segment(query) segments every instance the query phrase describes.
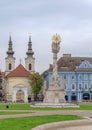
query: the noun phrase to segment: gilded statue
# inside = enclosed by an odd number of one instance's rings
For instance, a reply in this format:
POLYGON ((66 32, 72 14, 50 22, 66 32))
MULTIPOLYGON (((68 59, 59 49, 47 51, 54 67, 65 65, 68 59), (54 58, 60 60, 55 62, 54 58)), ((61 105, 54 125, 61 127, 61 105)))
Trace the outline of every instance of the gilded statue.
POLYGON ((58 53, 60 49, 60 45, 61 39, 60 35, 56 34, 57 35, 53 35, 52 40, 52 52, 54 53, 58 53))

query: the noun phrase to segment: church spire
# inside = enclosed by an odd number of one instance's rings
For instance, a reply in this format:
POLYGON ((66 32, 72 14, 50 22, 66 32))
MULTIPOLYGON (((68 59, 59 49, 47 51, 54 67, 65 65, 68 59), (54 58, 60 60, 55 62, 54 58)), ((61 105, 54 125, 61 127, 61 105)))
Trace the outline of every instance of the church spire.
POLYGON ((8 56, 12 56, 13 57, 14 52, 12 48, 12 44, 11 35, 9 37, 9 41, 7 54, 8 56))
POLYGON ((32 46, 31 35, 29 35, 28 48, 27 52, 26 53, 27 57, 25 59, 25 67, 31 74, 31 72, 35 72, 35 58, 33 57, 34 53, 32 49, 32 46))
POLYGON ((28 51, 26 53, 28 57, 31 56, 33 56, 34 52, 32 50, 32 45, 31 38, 31 34, 29 37, 28 47, 28 51))
POLYGON ((12 47, 12 43, 11 34, 9 37, 8 47, 8 51, 6 52, 7 56, 5 59, 6 68, 5 73, 6 75, 10 73, 13 69, 14 71, 15 65, 15 57, 13 57, 14 52, 12 47))

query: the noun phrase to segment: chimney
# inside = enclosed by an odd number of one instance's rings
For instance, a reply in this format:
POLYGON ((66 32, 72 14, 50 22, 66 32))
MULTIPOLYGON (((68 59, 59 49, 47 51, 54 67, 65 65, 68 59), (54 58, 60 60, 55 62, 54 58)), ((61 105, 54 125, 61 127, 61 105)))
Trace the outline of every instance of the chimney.
POLYGON ((63 54, 63 57, 71 57, 71 54, 63 54))

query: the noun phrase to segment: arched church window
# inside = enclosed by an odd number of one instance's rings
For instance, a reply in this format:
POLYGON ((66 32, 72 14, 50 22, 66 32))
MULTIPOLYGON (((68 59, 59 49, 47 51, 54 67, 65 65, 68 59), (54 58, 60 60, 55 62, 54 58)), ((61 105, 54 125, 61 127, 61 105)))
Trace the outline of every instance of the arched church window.
POLYGON ((29 65, 29 70, 33 69, 32 68, 32 65, 30 63, 29 65))
POLYGON ((12 68, 12 66, 10 62, 9 64, 9 70, 13 69, 12 68))

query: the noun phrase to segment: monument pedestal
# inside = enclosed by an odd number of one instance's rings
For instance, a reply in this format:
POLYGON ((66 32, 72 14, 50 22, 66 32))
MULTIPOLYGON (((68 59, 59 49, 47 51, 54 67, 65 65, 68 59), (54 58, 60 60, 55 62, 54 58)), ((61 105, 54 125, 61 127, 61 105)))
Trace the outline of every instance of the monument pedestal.
POLYGON ((52 90, 47 90, 45 94, 44 101, 42 102, 47 103, 65 103, 66 102, 65 99, 65 91, 64 90, 56 89, 58 90, 54 89, 56 90, 52 89, 54 90, 50 89, 52 90))
POLYGON ((44 97, 45 95, 43 102, 35 102, 33 106, 32 104, 32 107, 45 107, 60 108, 66 108, 68 107, 77 108, 75 107, 79 108, 79 105, 71 103, 67 103, 65 99, 65 90, 55 89, 51 90, 53 89, 49 89, 48 90, 47 89, 45 93, 44 97))

